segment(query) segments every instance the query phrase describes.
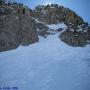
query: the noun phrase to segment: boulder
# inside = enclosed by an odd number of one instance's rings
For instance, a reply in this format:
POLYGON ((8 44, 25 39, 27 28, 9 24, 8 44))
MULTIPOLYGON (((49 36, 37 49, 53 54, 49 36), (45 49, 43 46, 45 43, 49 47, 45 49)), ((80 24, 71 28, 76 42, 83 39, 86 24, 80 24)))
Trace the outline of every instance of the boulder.
POLYGON ((69 45, 75 47, 79 47, 77 46, 83 47, 88 44, 90 43, 90 32, 89 34, 90 31, 84 32, 76 32, 76 33, 71 31, 67 31, 69 30, 65 31, 61 33, 59 39, 60 37, 60 41, 61 40, 65 43, 69 45))
POLYGON ((47 26, 42 23, 37 23, 37 31, 38 35, 42 36, 46 37, 45 36, 50 34, 49 29, 47 26))

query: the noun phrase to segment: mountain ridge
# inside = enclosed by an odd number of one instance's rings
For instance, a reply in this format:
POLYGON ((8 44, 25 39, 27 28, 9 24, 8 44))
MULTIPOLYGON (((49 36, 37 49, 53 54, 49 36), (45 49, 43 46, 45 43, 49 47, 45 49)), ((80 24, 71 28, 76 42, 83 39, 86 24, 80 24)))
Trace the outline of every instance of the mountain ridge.
MULTIPOLYGON (((38 6, 33 10, 32 10, 29 8, 20 3, 17 3, 13 2, 15 3, 10 3, 0 4, 0 36, 0 51, 2 51, 11 50, 16 48, 20 46, 21 45, 26 46, 39 41, 39 35, 42 36, 47 37, 45 36, 49 35, 53 33, 49 31, 52 30, 48 27, 46 26, 49 24, 55 24, 62 23, 62 22, 67 25, 68 32, 69 31, 73 29, 73 32, 78 33, 79 29, 78 30, 79 25, 81 29, 83 29, 82 31, 87 28, 88 29, 88 23, 84 22, 84 20, 74 12, 68 8, 64 8, 63 6, 60 6, 56 4, 54 4, 43 6, 38 6), (39 22, 35 21, 38 20, 39 22)), ((62 29, 61 27, 58 31, 60 32, 62 29)), ((86 31, 88 32, 88 30, 86 31)), ((90 35, 89 33, 88 35, 90 35)), ((62 41, 64 41, 63 39, 62 41)), ((68 36, 68 33, 67 34, 68 36)))

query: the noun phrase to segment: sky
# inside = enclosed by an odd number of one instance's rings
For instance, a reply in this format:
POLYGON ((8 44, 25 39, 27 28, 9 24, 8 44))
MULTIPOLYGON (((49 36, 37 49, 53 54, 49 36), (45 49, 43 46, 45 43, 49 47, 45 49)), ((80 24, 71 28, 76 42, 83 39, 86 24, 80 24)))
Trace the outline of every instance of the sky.
POLYGON ((88 22, 90 25, 90 0, 14 0, 20 2, 21 2, 29 7, 33 9, 34 8, 36 7, 34 6, 40 5, 44 5, 53 3, 65 6, 65 7, 69 8, 74 11, 80 16, 84 19, 84 21, 88 22))

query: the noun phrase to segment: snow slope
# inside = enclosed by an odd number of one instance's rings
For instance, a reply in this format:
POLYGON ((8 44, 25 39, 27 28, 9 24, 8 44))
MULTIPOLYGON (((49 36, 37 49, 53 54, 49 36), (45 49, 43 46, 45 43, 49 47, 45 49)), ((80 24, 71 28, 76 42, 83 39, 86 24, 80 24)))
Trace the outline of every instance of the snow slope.
POLYGON ((0 53, 0 86, 5 87, 3 86, 8 86, 12 87, 14 86, 18 87, 18 90, 90 90, 90 45, 88 45, 85 47, 76 47, 78 48, 71 47, 60 41, 59 37, 58 39, 59 33, 55 33, 57 34, 50 35, 46 38, 44 38, 40 37, 40 42, 38 43, 33 44, 29 46, 25 47, 20 46, 18 49, 10 51, 8 51, 0 53))
POLYGON ((64 29, 68 27, 63 23, 57 23, 59 24, 55 24, 47 25, 47 27, 51 28, 49 29, 54 29, 55 30, 60 28, 64 29))

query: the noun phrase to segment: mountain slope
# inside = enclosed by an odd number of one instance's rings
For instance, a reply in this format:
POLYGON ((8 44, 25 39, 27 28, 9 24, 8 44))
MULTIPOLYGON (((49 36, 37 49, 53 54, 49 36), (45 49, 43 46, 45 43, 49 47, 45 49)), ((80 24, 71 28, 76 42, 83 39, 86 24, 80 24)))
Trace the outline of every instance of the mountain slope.
MULTIPOLYGON (((90 90, 90 45, 86 45, 85 47, 72 47, 66 44, 71 43, 72 45, 71 41, 67 42, 70 37, 74 37, 74 36, 78 39, 77 35, 80 35, 80 37, 84 35, 86 38, 86 34, 87 32, 90 39, 90 31, 88 26, 86 25, 84 29, 80 26, 84 27, 84 25, 80 25, 79 29, 73 30, 73 24, 69 24, 71 25, 69 26, 64 22, 56 24, 48 24, 44 22, 38 21, 36 17, 32 17, 33 13, 32 14, 30 9, 29 13, 26 8, 26 12, 22 12, 23 8, 21 6, 19 11, 17 13, 17 9, 12 10, 12 12, 6 13, 2 13, 2 17, 6 20, 5 21, 0 18, 0 22, 2 20, 0 28, 0 51, 13 49, 12 47, 17 48, 15 47, 19 47, 17 49, 9 51, 4 52, 0 52, 0 89, 7 89, 11 90, 15 89, 22 90, 90 90), (40 41, 36 43, 29 46, 24 47, 24 45, 28 45, 37 41, 39 40, 40 41), (65 42, 64 44, 64 40, 68 40, 65 42), (3 46, 6 45, 6 47, 3 46), (82 33, 83 35, 80 34, 82 33), (46 37, 48 38, 43 38, 46 37), (2 39, 2 44, 1 42, 2 39)), ((73 41, 77 39, 73 38, 73 41)))
POLYGON ((69 25, 71 23, 77 26, 78 25, 80 25, 84 23, 83 19, 74 12, 68 8, 66 8, 62 6, 60 6, 56 4, 50 4, 52 5, 40 6, 40 5, 36 7, 34 11, 34 15, 38 20, 46 23, 47 24, 55 24, 63 22, 69 25))
MULTIPOLYGON (((65 33, 64 35, 62 32, 60 39, 69 45, 72 45, 73 47, 73 44, 70 38, 70 37, 69 33, 66 33, 66 31, 73 32, 71 33, 73 37, 77 32, 77 36, 80 32, 80 36, 84 36, 85 38, 82 37, 77 39, 78 40, 79 39, 84 39, 84 43, 85 45, 88 44, 87 41, 89 42, 90 40, 90 28, 88 24, 83 21, 83 19, 74 12, 69 9, 62 6, 56 5, 58 4, 54 4, 43 6, 37 6, 35 10, 32 10, 22 4, 18 3, 5 3, 7 4, 2 4, 0 7, 0 43, 0 51, 2 51, 11 50, 16 48, 20 46, 21 45, 26 46, 39 41, 39 35, 42 36, 47 37, 47 35, 53 34, 62 31, 62 28, 58 28, 59 29, 54 28, 54 25, 57 24, 58 26, 59 27, 62 23, 68 27, 64 29, 65 33), (51 28, 48 26, 52 25, 53 23, 53 27, 51 28), (69 37, 67 38, 63 37, 65 36, 69 37), (75 34, 72 33, 74 32, 75 34)), ((76 43, 75 41, 76 39, 74 39, 72 40, 76 43)), ((79 44, 75 46, 80 46, 79 44)), ((80 42, 81 44, 83 43, 81 42, 80 42)))
POLYGON ((40 37, 40 42, 38 43, 33 44, 29 46, 25 47, 20 46, 18 49, 10 51, 8 51, 0 53, 0 85, 3 87, 8 86, 11 88, 14 86, 18 88, 20 90, 60 90, 82 90, 89 90, 90 88, 89 84, 90 82, 90 74, 89 70, 90 70, 89 64, 90 56, 90 45, 85 46, 87 47, 80 48, 82 47, 75 48, 71 47, 59 40, 59 38, 58 38, 60 33, 55 34, 51 35, 50 35, 46 38, 44 38, 40 37))

